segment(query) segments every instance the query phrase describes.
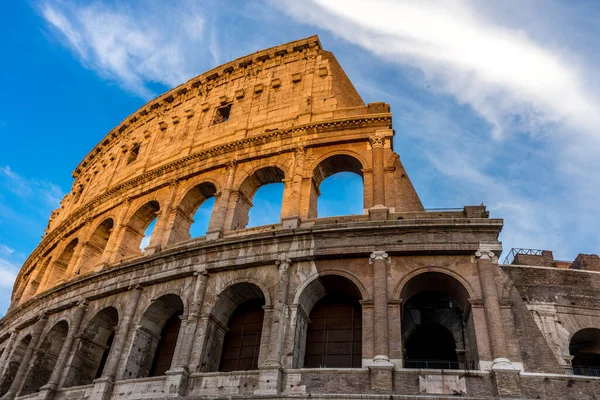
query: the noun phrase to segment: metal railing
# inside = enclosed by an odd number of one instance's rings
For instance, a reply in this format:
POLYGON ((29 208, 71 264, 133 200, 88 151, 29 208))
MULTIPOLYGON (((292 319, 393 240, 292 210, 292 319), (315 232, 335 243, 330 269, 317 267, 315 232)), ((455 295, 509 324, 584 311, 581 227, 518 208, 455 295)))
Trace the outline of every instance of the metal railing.
POLYGON ((568 375, 574 375, 594 377, 600 377, 600 367, 586 367, 576 366, 574 367, 563 367, 564 373, 568 375))
POLYGON ((409 369, 441 369, 464 370, 476 370, 478 369, 475 361, 457 361, 435 360, 404 360, 403 367, 409 369))
POLYGON ((517 254, 529 255, 540 256, 542 255, 543 250, 535 249, 515 248, 512 248, 505 258, 503 258, 500 262, 500 264, 506 264, 504 265, 512 264, 512 263, 514 259, 517 254))

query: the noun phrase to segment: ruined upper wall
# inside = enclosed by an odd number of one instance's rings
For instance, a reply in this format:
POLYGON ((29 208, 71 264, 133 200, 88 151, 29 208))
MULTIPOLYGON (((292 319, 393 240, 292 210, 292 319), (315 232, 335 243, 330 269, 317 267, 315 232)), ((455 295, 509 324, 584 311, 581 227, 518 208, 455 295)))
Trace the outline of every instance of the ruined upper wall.
POLYGON ((49 227, 49 231, 75 208, 95 197, 112 186, 166 163, 206 149, 214 145, 243 140, 266 132, 339 117, 364 114, 366 110, 364 103, 332 53, 322 50, 317 36, 307 38, 257 52, 215 68, 175 88, 151 101, 119 124, 87 155, 73 173, 75 180, 71 192, 62 201, 61 208, 54 213, 49 227), (224 118, 220 113, 229 113, 227 123, 218 123, 224 118), (132 162, 132 151, 138 152, 137 158, 132 162))

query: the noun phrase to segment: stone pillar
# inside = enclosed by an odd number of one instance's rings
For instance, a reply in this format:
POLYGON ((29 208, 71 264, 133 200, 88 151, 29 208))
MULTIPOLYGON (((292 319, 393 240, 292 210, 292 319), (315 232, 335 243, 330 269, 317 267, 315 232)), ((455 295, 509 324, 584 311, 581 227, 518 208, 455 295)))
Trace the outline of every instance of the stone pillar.
POLYGON ((222 189, 218 204, 215 204, 216 209, 212 216, 206 236, 206 240, 212 240, 220 238, 225 230, 225 222, 231 193, 234 181, 237 164, 236 159, 231 161, 226 164, 226 170, 227 176, 225 185, 222 189))
POLYGON ((185 325, 186 326, 182 326, 178 340, 178 346, 177 356, 174 368, 166 372, 167 377, 166 384, 166 393, 168 397, 186 396, 187 392, 189 375, 189 368, 192 351, 194 347, 201 308, 204 301, 204 297, 206 292, 208 275, 205 271, 196 275, 193 297, 185 325))
POLYGON ((10 359, 10 355, 14 346, 19 330, 15 329, 10 332, 10 335, 2 356, 0 358, 0 384, 4 375, 4 371, 7 364, 10 359))
POLYGON ((382 251, 374 251, 370 256, 369 262, 373 265, 373 321, 374 343, 374 358, 372 364, 369 366, 371 378, 371 389, 376 392, 383 392, 387 393, 392 391, 392 375, 393 365, 389 360, 389 340, 388 311, 387 270, 389 259, 387 252, 382 251))
POLYGON ((117 329, 114 340, 101 377, 95 380, 93 389, 89 400, 106 400, 111 396, 116 373, 120 359, 124 353, 124 348, 131 325, 133 317, 137 308, 142 293, 142 289, 140 285, 132 288, 123 317, 117 329))
POLYGON ((127 197, 124 201, 117 221, 115 221, 115 226, 107 243, 102 259, 102 264, 106 265, 116 261, 118 249, 123 237, 128 221, 125 220, 131 206, 131 198, 127 197))
POLYGON ((377 134, 369 138, 369 142, 371 146, 372 158, 372 191, 373 207, 369 209, 369 214, 372 220, 383 220, 387 219, 389 211, 385 205, 385 181, 384 158, 385 135, 378 131, 377 134))
POLYGON ((284 229, 294 229, 300 227, 300 207, 304 166, 306 154, 306 147, 297 147, 294 153, 294 168, 290 185, 291 186, 288 198, 284 198, 284 203, 286 206, 287 210, 282 219, 284 229))
POLYGON ((72 278, 75 273, 80 265, 87 243, 80 240, 75 248, 74 253, 66 270, 64 276, 60 281, 66 281, 72 278))
POLYGON ((81 323, 89 304, 84 300, 79 303, 74 313, 68 333, 57 359, 55 366, 48 382, 40 388, 40 394, 37 399, 44 400, 51 400, 53 399, 60 380, 70 355, 76 335, 79 331, 81 323))
POLYGON ((160 221, 157 221, 153 234, 152 243, 159 249, 163 248, 167 246, 173 230, 175 221, 178 213, 178 207, 174 204, 178 189, 179 181, 173 179, 169 184, 170 189, 167 201, 162 207, 161 212, 162 210, 160 221))
POLYGON ((268 353, 265 364, 260 367, 259 386, 254 394, 269 395, 276 395, 281 393, 282 381, 282 351, 286 325, 287 298, 289 285, 289 268, 291 264, 291 260, 286 253, 282 253, 277 257, 276 264, 278 267, 278 281, 277 292, 273 310, 269 344, 268 349, 268 353))
POLYGON ((480 250, 476 252, 477 266, 482 293, 482 297, 488 330, 493 360, 492 363, 492 374, 494 378, 497 394, 500 396, 520 396, 519 370, 513 366, 508 357, 508 352, 503 322, 494 273, 494 265, 491 261, 495 254, 491 251, 480 250))
POLYGON ((48 319, 46 314, 43 314, 35 324, 32 333, 31 340, 10 388, 2 398, 3 399, 13 399, 21 390, 25 380, 26 375, 30 367, 31 360, 41 338, 41 335, 44 329, 48 319))

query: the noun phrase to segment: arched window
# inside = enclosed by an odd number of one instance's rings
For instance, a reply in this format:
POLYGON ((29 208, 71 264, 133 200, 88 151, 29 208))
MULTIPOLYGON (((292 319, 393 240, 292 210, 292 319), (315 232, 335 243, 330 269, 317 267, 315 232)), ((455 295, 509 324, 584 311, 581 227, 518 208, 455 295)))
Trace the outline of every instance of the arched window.
POLYGON ((141 249, 146 247, 149 243, 157 214, 160 209, 159 203, 156 201, 150 201, 138 209, 128 222, 119 250, 121 257, 126 257, 140 253, 141 249))
POLYGON ((67 335, 69 327, 66 321, 60 321, 52 327, 52 328, 46 335, 36 352, 23 388, 19 395, 24 395, 36 392, 47 383, 50 378, 67 335))
POLYGON ((39 270, 32 272, 32 278, 27 288, 25 289, 20 301, 21 303, 26 301, 37 293, 40 289, 40 285, 52 260, 52 256, 50 256, 43 261, 39 270))
POLYGON ((309 218, 324 217, 355 214, 364 214, 364 185, 363 181, 362 164, 354 157, 347 155, 334 155, 320 162, 313 172, 313 181, 310 206, 309 207, 309 218))
POLYGON ((474 327, 471 313, 468 293, 460 282, 448 275, 436 272, 427 272, 411 279, 404 287, 400 297, 404 299, 401 326, 403 336, 404 354, 404 368, 443 369, 472 369, 477 353, 475 348, 474 327))
POLYGON ((177 211, 169 237, 168 243, 170 244, 205 235, 207 231, 214 203, 214 197, 217 191, 215 186, 211 183, 205 182, 194 187, 187 192, 177 209, 177 211))
POLYGON ((75 353, 65 380, 64 387, 70 387, 91 384, 93 380, 101 376, 112 342, 118 322, 118 313, 115 308, 110 307, 104 309, 97 313, 87 325, 78 340, 75 353))
POLYGON ((246 370, 254 370, 258 368, 263 326, 265 298, 263 293, 256 285, 249 283, 238 283, 229 287, 219 294, 213 307, 205 335, 206 343, 199 367, 200 372, 246 370))
POLYGON ((284 174, 282 170, 276 167, 266 167, 256 171, 244 180, 237 193, 236 205, 232 220, 231 230, 242 229, 247 228, 250 217, 252 226, 262 225, 276 223, 280 223, 283 191, 283 184, 284 174), (255 199, 257 204, 252 204, 255 199), (258 193, 260 188, 262 193, 258 193))
POLYGON ((174 358, 179 329, 180 317, 184 311, 183 302, 177 295, 170 294, 161 297, 153 302, 146 310, 141 319, 140 324, 135 334, 123 378, 129 379, 163 375, 170 367, 174 358))
POLYGON ((304 312, 299 314, 297 322, 296 335, 296 343, 300 344, 295 349, 293 365, 297 368, 360 368, 362 364, 362 309, 359 302, 361 298, 360 291, 354 283, 345 277, 334 275, 327 275, 314 280, 305 288, 300 297, 300 306, 304 312), (308 314, 308 321, 302 316, 308 314))
POLYGON ((573 373, 577 375, 582 375, 597 376, 600 371, 600 329, 592 328, 586 328, 575 333, 571 339, 569 347, 569 352, 573 357, 572 361, 573 373))
POLYGON ((1 372, 3 368, 4 373, 0 380, 0 396, 3 396, 10 388, 18 370, 22 362, 24 356, 31 341, 31 336, 27 335, 19 341, 18 345, 15 348, 10 356, 10 360, 7 353, 7 365, 0 367, 1 372))
POLYGON ((72 260, 74 253, 76 247, 78 243, 78 239, 76 238, 70 241, 60 255, 53 264, 51 270, 47 272, 50 274, 46 283, 44 289, 53 287, 58 284, 61 280, 66 279, 66 272, 72 260))
POLYGON ((108 218, 99 225, 94 231, 92 235, 86 244, 84 251, 85 257, 82 261, 81 268, 75 273, 84 274, 92 270, 100 261, 104 252, 114 225, 114 221, 110 218, 108 218))

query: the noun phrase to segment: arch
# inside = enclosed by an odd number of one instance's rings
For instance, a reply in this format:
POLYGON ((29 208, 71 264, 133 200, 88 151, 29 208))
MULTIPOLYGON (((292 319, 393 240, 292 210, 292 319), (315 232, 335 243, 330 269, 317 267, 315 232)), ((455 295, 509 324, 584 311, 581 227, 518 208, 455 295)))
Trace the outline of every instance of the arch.
POLYGON ((281 168, 273 166, 269 166, 256 169, 243 180, 236 193, 237 199, 234 195, 235 206, 230 227, 232 230, 243 229, 247 226, 249 219, 249 212, 252 206, 252 200, 258 189, 262 186, 273 183, 282 183, 285 178, 285 173, 281 168))
POLYGON ((84 274, 92 270, 100 261, 108 243, 109 238, 112 232, 114 225, 114 220, 111 218, 107 218, 100 223, 93 232, 83 249, 84 256, 81 262, 80 267, 76 274, 84 274))
POLYGON ((352 173, 360 176, 362 182, 361 207, 361 214, 365 207, 365 197, 364 178, 363 174, 364 164, 355 155, 351 155, 347 153, 341 153, 333 154, 329 153, 326 157, 322 158, 314 167, 312 173, 312 181, 308 215, 310 219, 318 217, 318 201, 321 194, 321 185, 323 181, 335 174, 346 172, 352 173))
POLYGON ((597 376, 597 373, 600 368, 600 329, 596 328, 585 328, 576 332, 571 338, 569 344, 569 354, 574 357, 571 362, 574 375, 588 375, 597 376))
POLYGON ((211 182, 203 182, 193 187, 187 191, 176 210, 176 214, 169 235, 168 244, 177 243, 191 238, 190 230, 194 222, 194 217, 196 212, 207 199, 214 197, 217 192, 216 186, 211 182))
MULTIPOLYGON (((347 271, 339 269, 329 269, 325 271, 322 271, 307 278, 305 280, 298 288, 294 297, 294 304, 298 304, 302 303, 300 298, 305 292, 306 288, 310 285, 315 285, 314 281, 318 280, 322 277, 333 275, 338 275, 347 279, 356 286, 360 293, 360 299, 365 300, 371 299, 369 293, 364 285, 358 277, 351 273, 347 271)), ((304 312, 309 312, 310 308, 307 310, 304 304, 303 309, 304 312)))
POLYGON ((93 380, 100 377, 103 371, 104 366, 108 357, 119 319, 118 312, 115 307, 107 307, 96 313, 92 319, 87 324, 81 335, 78 339, 74 355, 65 380, 64 387, 70 387, 91 384, 93 380))
POLYGON ((131 379, 163 375, 169 368, 175 355, 180 323, 180 317, 184 311, 184 303, 178 295, 172 294, 166 294, 153 301, 143 314, 136 330, 124 373, 123 379, 131 379))
POLYGON ((12 354, 6 356, 7 362, 6 366, 2 366, 0 370, 4 372, 0 381, 0 396, 3 396, 10 388, 31 341, 31 335, 27 335, 22 338, 12 352, 12 354))
POLYGON ((364 299, 364 288, 357 284, 351 279, 339 273, 330 272, 321 274, 312 279, 297 292, 296 299, 300 312, 297 313, 293 360, 293 368, 312 367, 359 368, 362 363, 362 310, 359 302, 364 299))
POLYGON ((264 312, 263 307, 266 303, 265 292, 258 286, 249 282, 238 282, 230 285, 219 294, 210 312, 210 316, 205 333, 205 343, 200 368, 202 372, 211 372, 219 370, 232 370, 240 367, 252 369, 257 369, 264 319, 264 312), (237 349, 237 353, 233 350, 225 347, 226 343, 237 349), (251 324, 245 328, 244 323, 249 317, 251 324))
POLYGON ((44 289, 51 288, 55 286, 62 280, 66 278, 66 273, 71 262, 77 246, 79 242, 79 238, 74 238, 67 244, 60 255, 53 264, 50 271, 48 271, 49 275, 44 286, 44 289))
POLYGON ((26 301, 40 291, 40 287, 41 283, 52 260, 52 256, 49 256, 43 261, 39 270, 32 272, 32 277, 31 281, 28 285, 23 294, 20 301, 21 303, 26 301))
POLYGON ((160 206, 157 200, 152 200, 139 207, 129 220, 125 227, 125 231, 120 245, 119 252, 122 257, 126 257, 141 253, 140 246, 145 234, 145 231, 148 227, 156 218, 157 213, 160 211, 160 206))
POLYGON ((19 395, 26 395, 36 392, 49 381, 69 330, 69 325, 64 319, 58 322, 47 332, 37 350, 30 368, 24 385, 19 395))
POLYGON ((404 367, 409 368, 466 369, 477 357, 475 329, 470 307, 470 294, 467 288, 458 280, 449 274, 436 271, 429 271, 414 274, 403 282, 399 296, 403 300, 402 310, 401 327, 404 349, 404 367), (432 344, 430 339, 435 337, 440 337, 432 344))

